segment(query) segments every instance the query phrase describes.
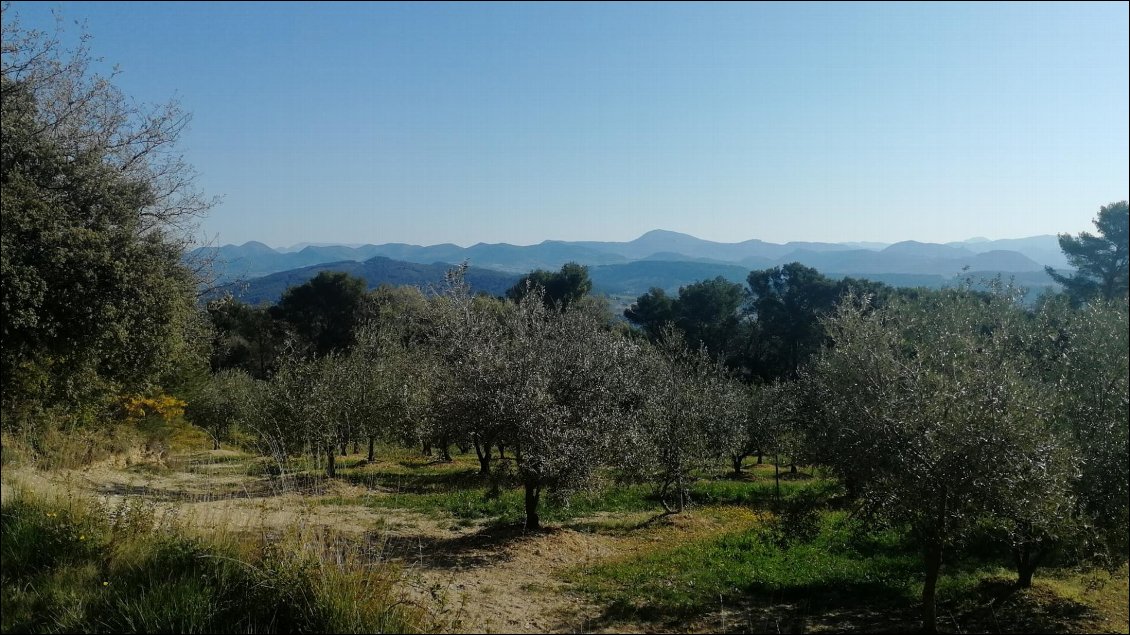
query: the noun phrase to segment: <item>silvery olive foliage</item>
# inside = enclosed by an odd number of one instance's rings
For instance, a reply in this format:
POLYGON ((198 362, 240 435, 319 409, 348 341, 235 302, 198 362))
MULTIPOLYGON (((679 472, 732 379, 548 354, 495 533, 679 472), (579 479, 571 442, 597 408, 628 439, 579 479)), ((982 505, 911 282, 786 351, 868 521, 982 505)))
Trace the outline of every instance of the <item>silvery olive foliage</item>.
POLYGON ((446 459, 450 443, 465 440, 473 444, 480 460, 481 473, 489 473, 492 446, 499 441, 504 422, 498 417, 499 398, 509 377, 507 369, 509 362, 503 315, 514 307, 495 299, 472 296, 464 278, 466 265, 449 271, 443 292, 432 301, 429 340, 428 344, 432 354, 427 375, 434 388, 427 418, 427 427, 420 432, 426 445, 436 445, 446 459))
POLYGON ((726 462, 735 476, 742 474, 742 464, 746 458, 759 452, 764 447, 760 427, 762 420, 754 404, 759 386, 750 387, 731 379, 723 385, 721 395, 723 416, 712 422, 709 434, 715 459, 726 462))
POLYGON ((233 426, 248 422, 253 415, 252 410, 257 382, 246 372, 236 369, 225 369, 212 375, 188 397, 185 415, 188 420, 212 434, 215 449, 219 449, 221 440, 228 435, 233 426))
POLYGON ((758 456, 760 464, 762 456, 787 457, 794 461, 806 450, 802 429, 805 421, 797 402, 798 397, 795 382, 756 383, 751 385, 730 381, 726 388, 725 406, 727 414, 712 425, 710 434, 721 457, 726 459, 734 476, 741 474, 743 461, 750 456, 758 456))
POLYGON ((505 438, 515 452, 517 475, 526 490, 526 527, 538 527, 536 508, 541 493, 549 487, 563 494, 588 484, 599 467, 612 463, 615 445, 624 441, 624 432, 642 408, 635 371, 642 347, 607 328, 599 308, 576 303, 569 309, 547 308, 538 294, 529 294, 518 303, 517 310, 508 316, 507 329, 511 338, 512 377, 501 419, 506 422, 505 438))
POLYGON ((434 321, 440 330, 436 337, 446 367, 436 399, 436 418, 457 424, 452 434, 464 435, 476 446, 484 472, 488 472, 490 445, 501 443, 513 451, 515 475, 526 492, 526 527, 532 529, 539 527, 538 506, 543 492, 550 489, 562 495, 588 484, 597 468, 608 463, 614 438, 632 417, 634 390, 628 386, 639 379, 634 370, 641 347, 609 329, 604 314, 597 306, 579 302, 567 308, 547 305, 540 290, 532 287, 513 304, 468 296, 457 269, 444 296, 435 301, 442 315, 434 321))
POLYGON ((276 371, 269 380, 261 381, 256 384, 256 397, 249 424, 259 438, 269 444, 268 453, 281 459, 304 452, 314 452, 321 449, 313 444, 313 428, 321 418, 316 412, 321 406, 314 394, 315 386, 318 380, 318 369, 314 360, 302 356, 288 347, 281 356, 276 371))
POLYGON ((1019 293, 1003 286, 989 295, 962 289, 927 295, 917 301, 896 301, 873 311, 864 298, 850 298, 826 324, 834 344, 817 359, 805 378, 816 420, 811 423, 814 444, 822 448, 821 457, 857 496, 865 512, 875 519, 907 526, 924 549, 927 577, 923 592, 924 627, 935 630, 934 593, 944 551, 958 548, 964 538, 986 518, 1005 518, 1011 511, 1033 509, 1062 518, 1072 504, 1070 482, 1073 476, 1062 436, 1048 424, 1051 409, 1032 357, 1026 353, 1031 332, 1031 316, 1019 306, 1019 293))
POLYGON ((352 394, 344 397, 350 401, 353 425, 348 434, 350 440, 365 439, 369 447, 368 460, 375 459, 374 446, 377 440, 396 440, 414 437, 417 416, 424 410, 429 397, 426 360, 405 346, 403 329, 392 325, 382 327, 375 323, 366 323, 358 329, 354 346, 342 360, 345 374, 353 384, 352 394))
POLYGON ((704 347, 689 349, 680 332, 669 326, 662 330, 655 347, 647 351, 639 371, 646 387, 647 397, 640 417, 642 450, 632 468, 657 485, 661 502, 668 511, 682 512, 688 503, 692 471, 703 468, 721 456, 730 441, 742 434, 733 432, 748 415, 741 390, 718 360, 712 359, 704 347))
POLYGON ((324 456, 327 475, 334 476, 336 471, 335 450, 345 454, 348 444, 368 440, 371 459, 376 441, 398 439, 406 436, 405 428, 415 424, 415 417, 425 407, 421 400, 426 397, 419 389, 420 368, 394 329, 378 329, 370 324, 359 328, 354 346, 348 351, 333 351, 321 357, 306 356, 292 350, 283 355, 276 372, 269 381, 259 382, 261 407, 251 416, 260 434, 271 441, 273 447, 285 455, 309 451, 319 463, 324 456))
POLYGON ((1060 296, 1042 304, 1034 319, 1036 334, 1032 351, 1038 362, 1057 432, 1071 440, 1072 464, 1076 475, 1070 486, 1075 497, 1073 535, 1056 534, 1056 538, 1082 548, 1084 558, 1112 565, 1124 562, 1130 548, 1126 531, 1130 518, 1130 450, 1128 443, 1130 420, 1130 316, 1125 299, 1108 302, 1095 300, 1073 311, 1066 298, 1060 296))

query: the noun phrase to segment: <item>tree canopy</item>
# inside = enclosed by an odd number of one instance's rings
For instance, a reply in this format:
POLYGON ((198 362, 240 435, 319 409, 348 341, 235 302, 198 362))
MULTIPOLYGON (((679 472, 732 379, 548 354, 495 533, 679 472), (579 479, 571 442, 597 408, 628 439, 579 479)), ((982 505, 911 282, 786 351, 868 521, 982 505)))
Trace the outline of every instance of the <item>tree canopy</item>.
POLYGON ((1021 291, 1000 285, 991 293, 976 293, 964 288, 927 295, 912 301, 899 298, 878 309, 852 296, 825 322, 832 342, 803 373, 810 445, 819 461, 830 466, 870 517, 908 527, 924 551, 927 579, 923 594, 924 622, 930 631, 935 625, 933 593, 943 553, 960 547, 964 539, 985 526, 998 527, 1013 551, 1020 585, 1030 584, 1033 568, 1056 546, 1086 538, 1092 546, 1124 560, 1126 507, 1126 309, 1107 305, 1086 313, 1060 313, 1061 307, 1052 301, 1035 315, 1020 304, 1021 291))
POLYGON ((105 78, 90 72, 90 56, 84 47, 69 53, 41 33, 24 31, 5 7, 3 33, 3 69, 0 88, 2 106, 0 268, 3 292, 3 404, 5 416, 63 403, 73 406, 104 404, 117 393, 150 391, 165 377, 204 357, 189 335, 196 333, 195 275, 182 264, 186 225, 209 205, 192 190, 192 171, 173 150, 187 119, 175 104, 149 109, 133 104, 105 78))
POLYGON ((567 307, 591 292, 592 284, 587 267, 571 262, 562 266, 560 272, 552 272, 539 269, 524 276, 507 291, 506 296, 512 300, 519 301, 535 289, 540 289, 541 296, 547 305, 567 307))
POLYGON ((731 359, 741 347, 743 336, 743 323, 741 310, 746 298, 742 285, 731 282, 720 276, 680 287, 677 297, 671 299, 662 289, 654 288, 640 297, 623 313, 626 318, 642 328, 653 342, 659 342, 668 324, 678 327, 689 346, 697 350, 701 346, 705 346, 710 356, 731 359))
POLYGON ((766 379, 791 377, 827 340, 821 319, 833 312, 843 295, 850 290, 880 298, 889 290, 882 283, 846 278, 839 280, 830 279, 813 268, 795 262, 769 269, 753 271, 748 275, 749 299, 748 310, 756 325, 755 348, 751 352, 751 365, 756 373, 766 379))
POLYGON ((355 328, 361 316, 366 284, 364 280, 342 272, 324 271, 302 285, 287 289, 277 305, 272 308, 273 316, 288 323, 302 340, 311 346, 316 354, 324 355, 336 350, 345 350, 352 344, 355 328))
POLYGON ((1107 300, 1127 298, 1130 287, 1130 214, 1126 200, 1102 206, 1093 222, 1099 235, 1082 232, 1076 237, 1066 234, 1059 234, 1059 243, 1069 263, 1076 271, 1069 275, 1061 274, 1051 267, 1045 267, 1046 271, 1054 280, 1062 285, 1076 304, 1095 298, 1107 300))

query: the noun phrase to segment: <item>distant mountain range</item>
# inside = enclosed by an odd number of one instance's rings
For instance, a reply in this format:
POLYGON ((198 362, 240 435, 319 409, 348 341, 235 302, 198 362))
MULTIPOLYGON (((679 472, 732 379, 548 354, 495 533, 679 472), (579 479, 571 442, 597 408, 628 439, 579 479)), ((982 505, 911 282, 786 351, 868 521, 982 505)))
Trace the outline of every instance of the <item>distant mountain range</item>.
POLYGON ((832 277, 863 277, 899 286, 938 287, 953 283, 957 276, 989 277, 999 274, 1035 289, 1054 286, 1043 270, 1044 265, 1067 267, 1054 235, 1002 240, 975 239, 943 244, 906 241, 893 244, 794 242, 779 245, 754 239, 738 243, 718 243, 675 232, 655 230, 629 242, 547 241, 531 246, 480 243, 466 248, 451 244, 421 246, 396 243, 377 245, 297 245, 284 251, 256 242, 195 251, 193 257, 212 257, 220 282, 228 283, 221 289, 252 303, 275 302, 287 287, 300 284, 325 270, 343 271, 366 279, 371 289, 383 283, 437 288, 442 282, 444 273, 454 263, 469 261, 468 281, 475 290, 500 295, 523 274, 537 268, 555 270, 568 261, 589 265, 595 291, 623 302, 657 286, 673 293, 686 284, 719 276, 742 283, 750 271, 798 261, 832 277))
POLYGON ((474 266, 520 274, 539 268, 553 270, 570 261, 592 266, 620 264, 645 260, 671 262, 684 261, 737 264, 755 270, 795 261, 826 271, 847 271, 863 273, 909 273, 952 275, 968 265, 971 269, 1013 272, 1038 271, 1045 265, 1061 268, 1067 266, 1054 235, 992 241, 981 239, 942 244, 907 241, 893 244, 796 242, 777 244, 754 239, 736 243, 718 243, 671 231, 653 230, 629 242, 547 241, 531 246, 480 243, 469 247, 446 244, 427 246, 392 243, 377 245, 299 245, 286 249, 274 249, 260 242, 199 249, 192 255, 199 257, 214 256, 222 280, 247 279, 304 267, 342 261, 365 261, 376 256, 420 264, 468 262, 474 266))
MULTIPOLYGON (((453 266, 445 263, 424 264, 405 262, 377 256, 363 262, 345 261, 319 264, 275 273, 245 281, 232 282, 217 289, 211 296, 230 294, 250 304, 275 303, 287 288, 303 284, 323 271, 340 271, 366 280, 370 289, 386 284, 393 286, 416 286, 424 290, 442 288, 445 273, 453 266)), ((470 266, 465 277, 473 292, 485 292, 492 295, 502 295, 519 279, 518 275, 470 266)))

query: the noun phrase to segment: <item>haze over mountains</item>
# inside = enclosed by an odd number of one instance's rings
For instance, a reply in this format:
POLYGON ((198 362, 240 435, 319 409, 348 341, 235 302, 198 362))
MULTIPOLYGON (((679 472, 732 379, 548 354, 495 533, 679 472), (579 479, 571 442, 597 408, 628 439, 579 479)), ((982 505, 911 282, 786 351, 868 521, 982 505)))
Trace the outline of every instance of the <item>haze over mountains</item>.
POLYGON ((418 285, 437 284, 448 265, 467 261, 472 265, 471 284, 493 294, 532 269, 556 270, 569 261, 589 266, 595 290, 612 296, 639 294, 654 286, 673 291, 682 285, 719 275, 740 282, 749 271, 798 261, 828 275, 864 277, 894 284, 937 287, 963 272, 983 275, 1002 274, 1016 277, 1019 284, 1050 286, 1043 266, 1067 267, 1055 235, 1000 240, 974 239, 943 244, 906 241, 893 244, 797 242, 779 244, 753 239, 735 243, 714 242, 671 231, 653 230, 629 242, 549 240, 530 246, 480 243, 466 248, 451 244, 424 246, 399 243, 354 245, 301 245, 279 250, 258 242, 195 250, 194 255, 215 257, 220 282, 243 281, 241 285, 229 288, 249 302, 274 301, 288 285, 300 284, 325 269, 347 271, 365 278, 373 288, 381 283, 418 285))

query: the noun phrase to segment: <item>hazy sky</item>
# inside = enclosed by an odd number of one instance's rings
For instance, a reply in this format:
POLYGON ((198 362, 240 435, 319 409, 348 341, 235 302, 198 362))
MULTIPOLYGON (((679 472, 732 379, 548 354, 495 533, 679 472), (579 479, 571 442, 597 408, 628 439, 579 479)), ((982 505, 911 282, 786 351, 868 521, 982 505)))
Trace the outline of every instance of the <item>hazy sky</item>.
POLYGON ((52 7, 65 17, 68 37, 85 21, 96 54, 121 67, 118 85, 143 102, 178 97, 195 118, 182 146, 207 192, 225 197, 202 227, 221 244, 256 239, 278 247, 298 242, 535 243, 545 239, 628 240, 657 227, 715 240, 944 241, 980 236, 1000 238, 1086 230, 1101 204, 1127 198, 1129 176, 1128 4, 781 5, 561 4, 303 4, 16 3, 24 26, 52 27, 52 7))

